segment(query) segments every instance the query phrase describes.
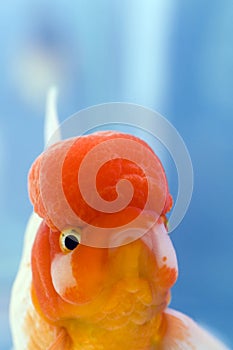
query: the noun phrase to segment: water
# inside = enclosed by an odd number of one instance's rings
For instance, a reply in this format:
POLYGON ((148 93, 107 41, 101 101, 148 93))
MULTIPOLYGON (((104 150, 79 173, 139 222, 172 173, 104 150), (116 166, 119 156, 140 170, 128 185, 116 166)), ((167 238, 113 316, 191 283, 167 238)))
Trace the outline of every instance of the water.
MULTIPOLYGON (((0 310, 0 346, 2 350, 10 350, 11 342, 7 312, 11 285, 17 270, 21 252, 24 229, 31 210, 27 195, 27 172, 32 162, 43 148, 43 117, 46 87, 55 80, 60 84, 59 110, 62 120, 82 108, 98 103, 113 101, 123 101, 139 103, 155 109, 170 119, 183 137, 190 152, 193 163, 195 180, 193 197, 189 211, 179 228, 171 235, 178 255, 180 275, 173 292, 172 306, 188 314, 217 333, 233 347, 232 325, 233 321, 233 282, 232 278, 233 248, 233 238, 231 224, 232 215, 233 141, 232 137, 233 123, 232 76, 233 69, 232 28, 233 6, 231 2, 197 1, 192 0, 185 4, 175 1, 169 1, 169 6, 163 2, 145 1, 143 6, 139 5, 139 1, 101 2, 99 12, 95 4, 84 6, 78 1, 58 1, 55 8, 43 1, 32 3, 25 0, 15 2, 13 7, 7 3, 0 4, 0 19, 4 29, 0 33, 0 43, 1 47, 0 66, 1 79, 0 84, 0 217, 1 221, 0 310)), ((172 191, 177 187, 172 174, 169 178, 172 191)))

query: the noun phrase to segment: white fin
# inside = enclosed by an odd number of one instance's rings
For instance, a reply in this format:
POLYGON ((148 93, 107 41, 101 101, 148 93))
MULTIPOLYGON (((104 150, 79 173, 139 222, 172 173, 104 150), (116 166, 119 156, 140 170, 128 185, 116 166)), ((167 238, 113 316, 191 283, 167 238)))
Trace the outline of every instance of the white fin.
POLYGON ((46 108, 45 116, 44 135, 44 140, 45 148, 48 144, 50 145, 61 140, 61 133, 59 129, 59 123, 57 111, 57 96, 58 92, 56 86, 51 86, 48 91, 47 93, 46 108), (52 138, 52 143, 51 140, 51 136, 52 138))
POLYGON ((42 220, 37 214, 33 213, 30 218, 28 222, 25 235, 23 252, 20 265, 12 290, 10 305, 10 323, 14 348, 14 350, 26 350, 27 346, 28 336, 29 338, 28 332, 25 328, 24 323, 26 316, 29 311, 33 309, 31 298, 31 252, 33 244, 37 231, 42 220))
POLYGON ((177 311, 171 309, 167 309, 164 313, 166 328, 166 332, 161 345, 158 349, 165 350, 167 349, 172 350, 231 350, 213 335, 205 330, 195 323, 192 319, 185 315, 177 311))
MULTIPOLYGON (((12 290, 10 306, 10 324, 14 346, 14 350, 27 350, 27 343, 30 332, 24 328, 24 320, 28 312, 34 309, 32 304, 30 292, 31 288, 31 254, 32 248, 37 231, 42 220, 38 215, 33 212, 28 222, 25 235, 24 247, 20 265, 12 290)), ((45 147, 60 140, 61 140, 61 134, 57 112, 57 88, 53 85, 48 91, 47 95, 44 130, 44 139, 45 147)))

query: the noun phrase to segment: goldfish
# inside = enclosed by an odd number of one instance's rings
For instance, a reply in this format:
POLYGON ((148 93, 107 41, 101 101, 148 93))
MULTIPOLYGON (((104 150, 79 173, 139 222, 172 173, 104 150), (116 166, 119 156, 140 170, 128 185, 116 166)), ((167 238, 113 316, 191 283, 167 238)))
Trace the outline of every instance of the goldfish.
POLYGON ((121 349, 144 350, 173 350, 177 349, 222 350, 227 348, 224 344, 183 313, 169 308, 171 297, 171 289, 178 277, 177 257, 167 228, 167 214, 172 206, 172 199, 162 164, 150 146, 144 141, 133 135, 109 130, 57 142, 44 151, 34 162, 29 172, 28 181, 29 194, 34 210, 26 230, 24 250, 19 272, 12 292, 11 309, 11 327, 15 350, 117 350, 121 349), (119 196, 117 185, 121 179, 133 185, 133 194, 126 206, 116 206, 107 211, 90 204, 82 191, 78 176, 83 160, 98 146, 103 146, 98 157, 93 156, 83 169, 85 175, 82 180, 90 198, 96 191, 106 205, 112 202, 116 203, 119 196), (101 165, 94 177, 96 189, 92 188, 89 180, 97 163, 101 165), (121 158, 121 151, 125 141, 129 146, 130 157, 121 158), (123 142, 117 152, 113 146, 119 141, 123 142), (138 157, 143 165, 142 169, 134 160, 138 157), (148 199, 148 189, 152 198, 145 210, 148 199), (137 153, 137 144, 144 150, 137 153), (101 158, 110 159, 102 164, 101 158))

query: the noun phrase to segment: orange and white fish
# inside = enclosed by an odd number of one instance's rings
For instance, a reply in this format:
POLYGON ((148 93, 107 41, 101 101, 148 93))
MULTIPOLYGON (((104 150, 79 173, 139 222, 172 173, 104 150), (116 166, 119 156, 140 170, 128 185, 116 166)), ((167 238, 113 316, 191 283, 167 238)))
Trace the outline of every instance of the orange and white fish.
MULTIPOLYGON (((14 346, 14 350, 117 350, 121 349, 146 350, 158 349, 163 350, 193 349, 204 350, 223 350, 228 348, 184 314, 168 308, 171 288, 176 281, 178 272, 176 254, 166 228, 166 215, 172 204, 164 171, 158 173, 161 163, 147 144, 134 136, 116 132, 98 132, 93 134, 73 139, 71 147, 68 140, 58 142, 39 156, 32 166, 29 175, 29 194, 34 207, 34 212, 28 224, 22 261, 12 294, 11 309, 11 323, 14 346), (147 211, 143 211, 147 196, 148 185, 143 171, 128 159, 122 159, 117 157, 103 165, 96 179, 97 190, 105 201, 114 201, 116 197, 116 185, 120 179, 128 180, 133 184, 134 192, 132 199, 127 207, 117 212, 104 213, 88 205, 82 196, 77 179, 77 171, 86 155, 97 145, 117 139, 136 142, 154 156, 154 164, 146 158, 146 152, 142 155, 144 164, 152 169, 152 187, 154 199, 147 211), (95 236, 99 235, 99 228, 109 229, 123 226, 141 215, 140 222, 143 227, 153 220, 159 202, 160 214, 155 223, 149 227, 146 233, 133 240, 125 241, 114 246, 91 246, 83 243, 88 236, 89 224, 96 229, 95 236), (73 222, 59 196, 57 170, 56 166, 65 148, 66 152, 62 168, 62 190, 72 210, 85 224, 73 222), (41 188, 41 183, 45 179, 45 188, 41 188)), ((86 177, 93 171, 90 163, 86 177)), ((111 154, 111 149, 106 149, 106 153, 111 154)), ((138 227, 132 229, 137 233, 138 227)))

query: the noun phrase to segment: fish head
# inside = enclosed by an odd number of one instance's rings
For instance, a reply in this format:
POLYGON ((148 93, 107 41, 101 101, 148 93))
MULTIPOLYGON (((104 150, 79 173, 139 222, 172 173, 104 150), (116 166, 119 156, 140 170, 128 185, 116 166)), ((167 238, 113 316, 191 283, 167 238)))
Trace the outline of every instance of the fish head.
MULTIPOLYGON (((29 174, 29 194, 35 210, 43 219, 36 236, 32 251, 32 297, 35 307, 44 317, 54 322, 70 319, 91 318, 97 317, 109 304, 113 294, 117 292, 123 299, 127 295, 135 296, 135 300, 144 300, 144 305, 152 307, 155 313, 164 309, 169 301, 170 289, 177 279, 177 263, 174 249, 167 233, 165 218, 166 212, 171 208, 172 200, 168 188, 165 174, 160 162, 148 145, 134 136, 112 132, 104 132, 81 137, 76 140, 59 142, 50 148, 49 153, 42 154, 34 163, 29 174), (130 182, 135 190, 127 206, 118 210, 113 209, 106 211, 88 203, 81 190, 78 175, 81 169, 83 159, 98 145, 105 141, 119 140, 130 141, 129 157, 120 157, 118 153, 102 164, 95 176, 95 186, 100 197, 106 202, 112 202, 119 197, 116 187, 120 178, 130 182), (145 152, 139 149, 138 155, 134 148, 135 142, 142 146, 145 152), (145 210, 149 189, 152 194, 152 199, 145 210), (139 167, 135 160, 135 154, 143 164, 144 168, 139 167), (146 157, 148 153, 153 155, 153 163, 146 157), (149 181, 153 184, 148 184, 147 170, 149 173, 149 181)), ((100 156, 93 155, 84 169, 87 179, 100 159, 110 155, 114 144, 106 143, 100 151, 100 156)), ((94 190, 84 178, 82 183, 91 195, 94 190)))

